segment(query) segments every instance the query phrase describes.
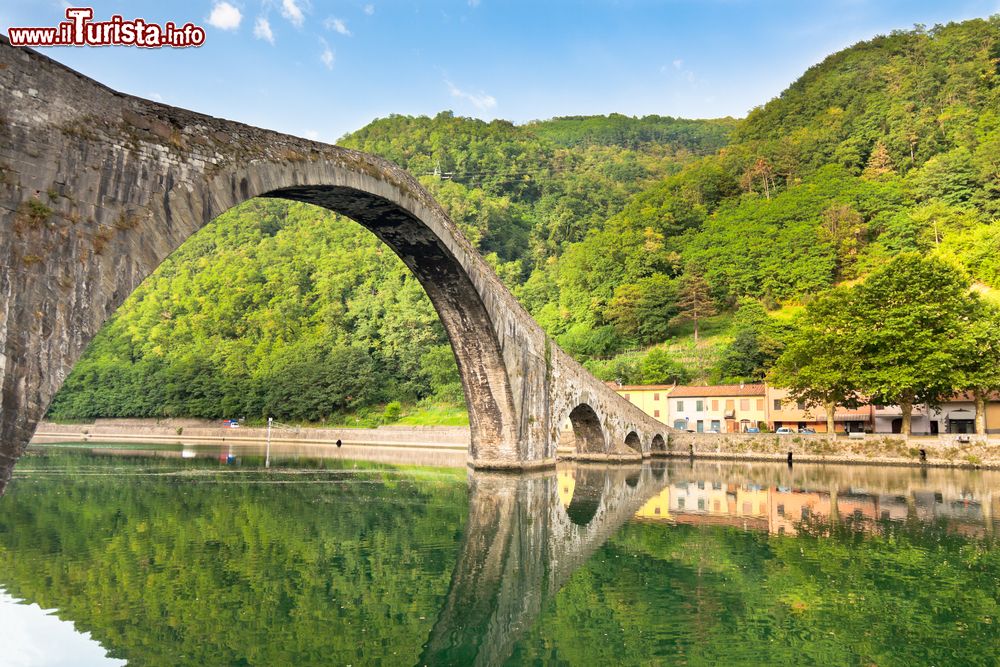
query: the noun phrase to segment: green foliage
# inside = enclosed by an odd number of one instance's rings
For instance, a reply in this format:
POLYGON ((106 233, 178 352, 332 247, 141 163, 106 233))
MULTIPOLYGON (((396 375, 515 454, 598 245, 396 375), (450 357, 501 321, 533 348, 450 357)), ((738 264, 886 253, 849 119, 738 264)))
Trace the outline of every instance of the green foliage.
POLYGON ((613 113, 607 116, 568 116, 530 123, 526 127, 536 134, 562 146, 574 146, 595 144, 636 148, 646 144, 670 144, 698 153, 706 154, 713 153, 725 145, 729 134, 736 125, 736 120, 729 118, 707 121, 692 120, 652 115, 639 118, 613 113))
POLYGON ((645 384, 665 384, 672 383, 683 384, 690 381, 691 375, 687 368, 675 360, 668 351, 662 348, 654 348, 647 353, 640 363, 641 380, 645 384))
POLYGON ((0 584, 9 594, 56 610, 108 650, 110 656, 139 665, 221 665, 416 664, 450 584, 458 538, 467 517, 466 475, 437 470, 430 474, 331 459, 319 470, 283 470, 280 458, 268 474, 220 468, 213 460, 188 461, 179 475, 176 460, 143 457, 130 460, 50 454, 22 459, 20 472, 32 468, 41 473, 6 495, 0 521, 0 584), (44 475, 50 467, 60 471, 53 477, 44 475), (79 468, 92 474, 65 473, 79 468))
POLYGON ((784 338, 786 327, 773 320, 759 301, 751 298, 744 298, 739 301, 738 308, 733 318, 731 328, 731 342, 724 348, 713 372, 713 377, 721 383, 761 382, 784 348, 784 338))

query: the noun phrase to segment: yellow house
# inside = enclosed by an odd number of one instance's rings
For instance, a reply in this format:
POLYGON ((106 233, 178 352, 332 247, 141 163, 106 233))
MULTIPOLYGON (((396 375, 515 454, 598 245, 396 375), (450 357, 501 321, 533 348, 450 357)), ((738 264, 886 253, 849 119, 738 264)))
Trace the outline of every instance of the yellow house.
POLYGON ((667 399, 668 395, 673 389, 675 385, 619 385, 610 381, 608 385, 620 395, 634 404, 648 415, 666 424, 668 419, 668 408, 667 399))

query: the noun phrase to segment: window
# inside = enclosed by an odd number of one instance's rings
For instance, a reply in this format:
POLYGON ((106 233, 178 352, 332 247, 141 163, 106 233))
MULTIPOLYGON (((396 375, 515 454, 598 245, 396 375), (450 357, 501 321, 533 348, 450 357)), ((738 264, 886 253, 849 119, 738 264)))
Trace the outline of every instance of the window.
POLYGON ((763 411, 764 409, 764 399, 757 399, 756 402, 756 410, 759 411, 763 411))
POLYGON ((801 516, 802 520, 805 520, 809 518, 810 514, 810 508, 807 506, 805 506, 801 508, 801 516))
POLYGON ((674 419, 674 428, 681 430, 687 430, 687 420, 683 419, 674 419))
POLYGON ((677 508, 683 510, 685 507, 685 498, 681 497, 677 499, 677 508))
POLYGON ((714 500, 713 503, 713 508, 715 512, 719 512, 721 508, 721 505, 719 500, 714 500))
POLYGON ((806 409, 806 405, 804 401, 798 401, 796 405, 798 410, 804 410, 806 409))
POLYGON ((742 509, 744 515, 750 515, 752 512, 752 506, 751 502, 743 502, 742 509))
POLYGON ((660 396, 659 393, 654 393, 653 395, 653 399, 654 401, 658 401, 660 400, 660 396))
POLYGON ((696 411, 699 412, 703 411, 704 407, 704 401, 702 400, 697 400, 696 403, 696 411))
POLYGON ((725 409, 728 411, 733 411, 735 407, 735 403, 733 399, 727 399, 725 402, 725 409))
POLYGON ((712 489, 715 490, 721 490, 722 486, 721 482, 716 481, 712 483, 712 489))
POLYGON ((720 431, 721 423, 720 425, 720 420, 711 420, 711 429, 715 430, 716 431, 720 431))
POLYGON ((785 512, 785 508, 783 504, 778 504, 777 507, 777 514, 780 516, 784 516, 785 512))
POLYGON ((743 411, 749 411, 750 407, 750 400, 748 399, 741 399, 740 402, 740 410, 743 411))
POLYGON ((659 418, 660 416, 660 411, 658 410, 654 410, 654 415, 652 415, 656 418, 659 418))
POLYGON ((712 411, 717 411, 718 409, 718 400, 714 398, 711 402, 711 407, 712 411))
POLYGON ((702 511, 706 510, 705 509, 705 499, 699 497, 698 502, 698 509, 702 511))
POLYGON ((780 411, 782 408, 781 400, 779 399, 774 399, 773 402, 773 409, 776 411, 780 411))
POLYGON ((683 412, 684 410, 684 402, 680 400, 676 402, 676 408, 678 412, 683 412))
POLYGON ((658 506, 654 508, 654 514, 656 515, 660 515, 661 513, 661 508, 658 506))
POLYGON ((696 425, 696 430, 699 434, 704 432, 704 421, 702 420, 697 420, 696 425))

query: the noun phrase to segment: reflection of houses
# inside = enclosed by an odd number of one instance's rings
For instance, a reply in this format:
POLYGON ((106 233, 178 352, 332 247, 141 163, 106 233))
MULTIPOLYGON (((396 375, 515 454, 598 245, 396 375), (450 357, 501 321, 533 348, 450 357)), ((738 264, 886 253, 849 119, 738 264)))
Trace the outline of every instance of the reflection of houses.
POLYGON ((823 524, 836 520, 854 529, 869 532, 881 532, 884 521, 902 522, 913 517, 926 523, 943 521, 949 531, 971 537, 979 537, 996 531, 995 523, 1000 520, 1000 494, 992 494, 985 500, 966 492, 947 497, 939 492, 916 490, 907 495, 872 494, 860 489, 850 488, 834 491, 796 489, 785 487, 762 487, 752 484, 738 485, 709 480, 676 481, 648 501, 634 516, 641 519, 693 525, 726 525, 784 535, 797 535, 802 524, 823 524))
POLYGON ((764 384, 745 384, 741 385, 695 386, 676 386, 669 396, 669 424, 675 428, 688 431, 730 433, 742 432, 767 421, 766 392, 764 384))
POLYGON ((836 502, 838 516, 841 521, 851 521, 857 523, 868 521, 875 521, 878 517, 879 506, 877 497, 863 492, 847 489, 849 490, 838 492, 836 502))
MULTIPOLYGON (((790 427, 795 429, 812 428, 818 433, 827 433, 827 425, 825 409, 821 406, 807 406, 788 397, 788 390, 767 386, 768 421, 771 428, 790 427)), ((838 405, 834 414, 835 428, 837 432, 861 432, 872 429, 872 406, 862 406, 854 410, 838 405)))
POLYGON ((638 519, 670 519, 670 497, 671 493, 669 485, 658 494, 649 499, 635 515, 638 519))
POLYGON ((558 492, 561 504, 565 507, 568 507, 572 501, 576 483, 575 478, 575 469, 568 469, 557 472, 557 480, 558 492))
POLYGON ((779 487, 772 491, 770 500, 769 527, 770 532, 780 534, 797 534, 799 523, 805 521, 823 520, 831 515, 831 498, 830 493, 790 489, 779 487))
POLYGON ((634 404, 644 412, 665 424, 668 420, 668 395, 675 385, 619 385, 615 383, 606 383, 620 395, 634 404))

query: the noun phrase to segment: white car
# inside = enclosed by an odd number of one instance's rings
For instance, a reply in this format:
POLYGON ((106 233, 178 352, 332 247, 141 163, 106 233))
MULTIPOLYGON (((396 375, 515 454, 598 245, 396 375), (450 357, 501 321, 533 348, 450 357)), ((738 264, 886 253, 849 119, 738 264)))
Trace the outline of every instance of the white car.
POLYGON ((775 434, 793 434, 797 432, 789 427, 781 427, 775 430, 775 434))

